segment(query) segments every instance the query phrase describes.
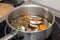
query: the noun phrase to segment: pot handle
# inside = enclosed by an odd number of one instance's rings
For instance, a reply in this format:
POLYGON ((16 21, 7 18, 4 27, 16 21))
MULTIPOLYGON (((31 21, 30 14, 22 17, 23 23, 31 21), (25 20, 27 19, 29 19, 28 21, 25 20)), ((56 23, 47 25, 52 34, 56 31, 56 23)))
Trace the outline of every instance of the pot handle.
POLYGON ((17 34, 18 31, 17 31, 13 34, 11 34, 11 33, 7 35, 0 39, 1 40, 9 40, 10 39, 17 34))

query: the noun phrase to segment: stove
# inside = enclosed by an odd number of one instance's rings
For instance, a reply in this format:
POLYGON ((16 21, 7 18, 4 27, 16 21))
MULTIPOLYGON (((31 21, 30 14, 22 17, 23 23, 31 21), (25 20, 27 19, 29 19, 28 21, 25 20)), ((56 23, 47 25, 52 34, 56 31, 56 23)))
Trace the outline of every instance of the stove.
MULTIPOLYGON (((55 18, 55 24, 54 22, 53 27, 51 35, 47 38, 44 40, 60 40, 60 18, 56 17, 55 18)), ((0 39, 5 36, 12 32, 13 31, 15 30, 13 30, 7 25, 6 20, 1 23, 0 24, 0 39)), ((17 33, 15 36, 9 39, 10 40, 23 40, 23 36, 19 36, 17 33)), ((13 6, 16 7, 22 4, 23 3, 24 3, 23 1, 22 3, 17 5, 17 4, 13 6)), ((7 3, 9 3, 8 0, 7 3)), ((3 2, 2 0, 1 2, 3 2)), ((5 0, 4 2, 6 2, 5 0)), ((14 4, 14 3, 13 2, 13 4, 14 4)))
MULTIPOLYGON (((55 18, 55 24, 54 22, 53 27, 51 35, 46 39, 44 40, 60 40, 60 18, 56 17, 55 18)), ((0 38, 1 38, 10 33, 12 30, 7 24, 6 21, 2 21, 4 22, 0 23, 0 38)), ((24 38, 22 37, 17 34, 18 35, 16 35, 10 39, 8 40, 22 40, 24 38)))

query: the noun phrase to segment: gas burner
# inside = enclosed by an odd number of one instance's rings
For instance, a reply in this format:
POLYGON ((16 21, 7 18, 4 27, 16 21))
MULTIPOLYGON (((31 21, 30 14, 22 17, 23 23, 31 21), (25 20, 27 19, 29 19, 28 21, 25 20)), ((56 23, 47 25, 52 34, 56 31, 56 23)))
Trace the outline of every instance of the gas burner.
POLYGON ((55 19, 58 23, 60 26, 60 18, 56 17, 56 19, 55 19))
POLYGON ((4 29, 4 33, 5 35, 9 34, 12 30, 10 27, 9 28, 7 24, 4 29))
POLYGON ((44 40, 60 40, 60 30, 59 32, 60 28, 59 29, 60 25, 59 24, 56 20, 55 23, 54 22, 53 27, 51 35, 46 39, 44 40))
POLYGON ((59 28, 60 28, 60 23, 59 25, 58 21, 55 21, 59 28))
POLYGON ((17 34, 12 38, 9 40, 23 40, 23 37, 22 37, 17 34))
MULTIPOLYGON (((10 33, 13 33, 11 34, 15 33, 15 30, 11 29, 8 25, 6 25, 4 31, 5 36, 6 35, 10 33)), ((13 39, 17 40, 21 39, 22 40, 23 36, 19 35, 17 31, 17 34, 12 38, 9 40, 13 40, 13 39)))

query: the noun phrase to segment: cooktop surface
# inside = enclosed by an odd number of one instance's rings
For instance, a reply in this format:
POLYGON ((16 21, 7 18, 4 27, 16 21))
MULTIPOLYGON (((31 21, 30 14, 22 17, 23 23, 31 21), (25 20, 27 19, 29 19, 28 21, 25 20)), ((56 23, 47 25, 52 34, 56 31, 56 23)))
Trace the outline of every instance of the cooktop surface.
MULTIPOLYGON (((60 40, 60 18, 56 17, 55 18, 55 23, 53 25, 53 29, 51 35, 46 39, 44 40, 60 40)), ((0 38, 1 38, 10 33, 11 29, 7 24, 6 21, 2 21, 4 22, 0 23, 0 38)), ((23 38, 23 37, 16 35, 12 38, 8 40, 14 40, 12 39, 17 40, 22 40, 23 38)))

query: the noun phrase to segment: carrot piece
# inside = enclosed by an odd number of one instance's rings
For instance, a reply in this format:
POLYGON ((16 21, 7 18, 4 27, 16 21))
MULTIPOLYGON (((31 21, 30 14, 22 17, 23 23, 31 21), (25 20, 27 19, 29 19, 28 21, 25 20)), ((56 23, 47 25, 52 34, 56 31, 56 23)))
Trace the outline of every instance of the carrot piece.
POLYGON ((25 21, 29 21, 30 14, 29 13, 24 11, 24 13, 22 14, 25 21))
POLYGON ((39 30, 45 30, 46 29, 46 25, 44 24, 40 25, 39 26, 39 30))
POLYGON ((29 17, 28 19, 29 16, 25 16, 23 17, 25 21, 29 21, 29 17))
POLYGON ((18 24, 22 24, 24 22, 22 21, 18 21, 18 24))

